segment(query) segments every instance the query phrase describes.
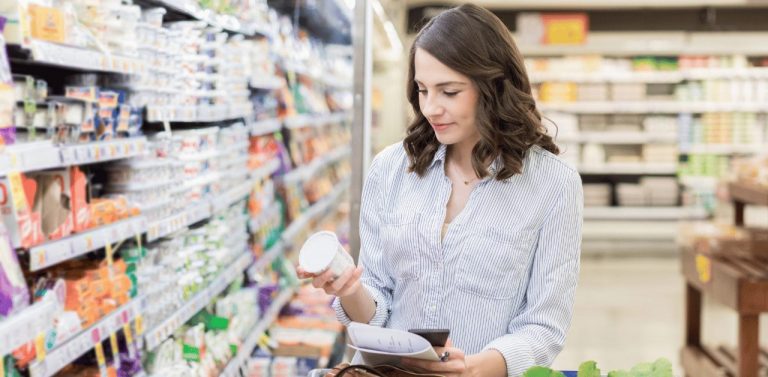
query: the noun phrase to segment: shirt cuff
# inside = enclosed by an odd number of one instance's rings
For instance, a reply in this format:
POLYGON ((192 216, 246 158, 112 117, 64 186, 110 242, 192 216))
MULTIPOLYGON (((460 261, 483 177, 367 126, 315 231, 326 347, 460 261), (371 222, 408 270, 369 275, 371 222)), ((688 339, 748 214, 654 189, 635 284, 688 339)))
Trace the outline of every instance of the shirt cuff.
POLYGON ((505 360, 508 377, 519 377, 529 368, 536 365, 535 359, 529 343, 518 336, 512 335, 506 335, 495 340, 488 344, 483 350, 496 350, 501 353, 505 360))
MULTIPOLYGON (((370 288, 367 284, 361 284, 369 293, 375 302, 376 306, 375 314, 368 324, 372 326, 384 327, 389 317, 389 304, 383 295, 378 290, 370 288)), ((336 297, 333 302, 332 306, 336 313, 337 318, 344 326, 348 326, 352 321, 342 307, 340 298, 336 297)))

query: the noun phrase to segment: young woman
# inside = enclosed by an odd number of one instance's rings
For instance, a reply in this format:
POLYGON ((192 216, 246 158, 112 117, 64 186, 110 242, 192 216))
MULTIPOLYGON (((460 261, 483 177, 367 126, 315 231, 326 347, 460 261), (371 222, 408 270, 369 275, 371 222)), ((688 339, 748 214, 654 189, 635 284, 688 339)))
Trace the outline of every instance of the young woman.
POLYGON ((334 304, 341 322, 354 321, 404 330, 416 328, 450 328, 450 344, 437 352, 449 351, 450 357, 443 363, 407 359, 404 364, 416 370, 434 372, 448 376, 518 376, 532 365, 550 365, 563 346, 570 320, 579 266, 583 201, 580 175, 557 157, 558 149, 542 125, 541 116, 536 107, 522 57, 504 24, 488 10, 472 5, 464 5, 441 13, 422 28, 409 52, 408 97, 416 115, 403 142, 387 148, 374 159, 364 186, 360 221, 361 247, 359 266, 333 280, 328 272, 315 277, 299 270, 300 277, 313 277, 313 284, 338 297, 334 304))

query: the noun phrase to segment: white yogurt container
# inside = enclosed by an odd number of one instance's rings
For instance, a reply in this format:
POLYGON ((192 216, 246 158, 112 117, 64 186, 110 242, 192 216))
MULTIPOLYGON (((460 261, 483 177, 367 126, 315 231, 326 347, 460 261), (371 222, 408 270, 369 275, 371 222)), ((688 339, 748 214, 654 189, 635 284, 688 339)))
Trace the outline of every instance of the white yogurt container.
POLYGON ((342 247, 335 233, 328 231, 320 231, 309 237, 305 242, 300 251, 299 260, 299 264, 306 272, 314 274, 320 274, 328 270, 332 271, 334 279, 337 278, 350 267, 354 267, 354 261, 350 254, 342 247))

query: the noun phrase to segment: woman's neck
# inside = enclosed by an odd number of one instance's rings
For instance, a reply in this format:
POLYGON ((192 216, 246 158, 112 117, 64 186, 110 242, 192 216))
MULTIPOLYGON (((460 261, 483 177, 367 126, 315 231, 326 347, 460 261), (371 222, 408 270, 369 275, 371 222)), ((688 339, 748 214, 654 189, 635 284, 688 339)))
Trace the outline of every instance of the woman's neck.
POLYGON ((448 146, 447 153, 447 158, 458 170, 467 175, 471 174, 474 175, 474 168, 472 164, 472 151, 476 142, 464 142, 453 144, 448 146))

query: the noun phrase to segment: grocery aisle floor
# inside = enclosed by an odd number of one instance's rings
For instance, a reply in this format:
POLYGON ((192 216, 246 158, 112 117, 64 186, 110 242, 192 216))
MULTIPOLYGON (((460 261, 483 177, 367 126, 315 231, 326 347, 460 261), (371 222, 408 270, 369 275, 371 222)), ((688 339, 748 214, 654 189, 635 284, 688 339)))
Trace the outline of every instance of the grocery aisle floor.
MULTIPOLYGON (((579 287, 577 291, 573 321, 564 350, 554 363, 554 367, 560 369, 575 369, 584 360, 595 360, 604 372, 613 369, 628 369, 638 362, 654 360, 659 357, 666 357, 673 363, 676 376, 683 376, 678 355, 684 340, 684 280, 680 272, 679 258, 674 257, 666 258, 614 257, 606 258, 583 256, 579 287)), ((709 344, 736 345, 737 318, 735 312, 704 296, 705 309, 703 319, 703 340, 709 344)), ((768 316, 763 316, 760 323, 761 345, 768 346, 768 316)))

